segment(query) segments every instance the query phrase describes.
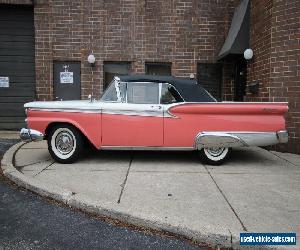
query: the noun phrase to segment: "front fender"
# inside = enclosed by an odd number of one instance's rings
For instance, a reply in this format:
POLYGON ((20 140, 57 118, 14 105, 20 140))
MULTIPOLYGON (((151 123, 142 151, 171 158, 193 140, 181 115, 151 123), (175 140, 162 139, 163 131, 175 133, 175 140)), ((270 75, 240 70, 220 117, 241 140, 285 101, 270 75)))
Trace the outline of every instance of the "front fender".
POLYGON ((101 113, 83 113, 77 112, 79 113, 60 112, 44 111, 40 111, 28 110, 28 124, 29 128, 37 130, 45 134, 49 126, 56 124, 65 123, 70 124, 77 128, 96 148, 100 148, 101 144, 101 113))

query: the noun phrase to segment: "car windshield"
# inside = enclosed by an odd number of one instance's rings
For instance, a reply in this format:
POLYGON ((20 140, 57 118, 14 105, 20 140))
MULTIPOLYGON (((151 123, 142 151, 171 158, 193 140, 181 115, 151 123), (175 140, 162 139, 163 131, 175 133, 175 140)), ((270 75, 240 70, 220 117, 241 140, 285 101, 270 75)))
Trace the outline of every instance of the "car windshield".
POLYGON ((117 81, 113 80, 103 94, 100 100, 102 101, 109 102, 117 102, 118 100, 118 98, 116 88, 116 82, 117 81))
POLYGON ((104 92, 100 100, 106 102, 126 102, 126 83, 122 82, 120 82, 114 79, 110 84, 108 88, 104 92))

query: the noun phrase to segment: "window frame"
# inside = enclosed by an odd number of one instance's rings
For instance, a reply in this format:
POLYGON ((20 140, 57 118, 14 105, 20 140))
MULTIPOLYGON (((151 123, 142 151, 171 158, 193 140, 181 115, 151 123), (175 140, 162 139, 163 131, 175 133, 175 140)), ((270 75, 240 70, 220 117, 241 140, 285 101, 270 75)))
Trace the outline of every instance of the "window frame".
POLYGON ((159 105, 160 103, 160 98, 161 88, 160 83, 153 82, 149 81, 138 81, 134 82, 125 82, 126 84, 126 103, 130 104, 134 104, 139 105, 139 104, 143 105, 144 104, 155 105, 159 105), (128 102, 128 84, 130 84, 131 83, 137 83, 152 84, 158 84, 158 103, 134 103, 128 102))
POLYGON ((161 105, 170 105, 175 103, 171 103, 167 104, 161 103, 162 92, 162 88, 163 84, 167 85, 175 89, 175 90, 181 98, 183 101, 181 102, 175 102, 178 103, 184 103, 185 101, 185 100, 182 96, 180 92, 176 89, 176 87, 169 83, 166 82, 160 83, 160 92, 159 99, 160 97, 159 102, 161 105))
POLYGON ((117 96, 117 101, 108 101, 102 100, 103 95, 100 100, 104 102, 117 103, 138 104, 160 105, 170 105, 175 103, 172 103, 166 104, 161 102, 162 93, 162 89, 163 85, 165 85, 172 88, 176 91, 183 101, 179 102, 175 102, 178 103, 184 103, 185 101, 181 94, 176 88, 176 87, 169 83, 165 82, 160 82, 144 81, 130 82, 121 81, 118 79, 114 78, 113 80, 108 87, 106 91, 109 89, 110 85, 114 85, 117 96), (129 103, 128 100, 128 84, 130 83, 137 83, 154 84, 158 84, 158 103, 129 103), (125 84, 125 97, 123 102, 120 88, 120 84, 125 84))
POLYGON ((164 76, 171 76, 172 74, 172 62, 147 62, 149 61, 145 62, 145 72, 147 75, 164 76), (168 73, 166 74, 162 74, 158 72, 154 73, 156 74, 151 74, 151 67, 155 67, 159 68, 159 67, 163 68, 167 68, 168 73))

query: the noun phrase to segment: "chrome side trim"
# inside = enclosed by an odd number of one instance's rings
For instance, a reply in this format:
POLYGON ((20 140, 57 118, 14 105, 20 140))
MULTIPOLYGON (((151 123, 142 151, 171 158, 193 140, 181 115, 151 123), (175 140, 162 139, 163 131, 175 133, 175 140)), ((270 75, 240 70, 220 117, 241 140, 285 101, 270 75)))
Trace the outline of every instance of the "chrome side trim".
POLYGON ((30 108, 30 110, 35 111, 39 111, 56 112, 61 112, 78 113, 101 113, 101 109, 71 109, 61 108, 63 109, 53 108, 54 109, 48 108, 30 108))
POLYGON ((253 146, 267 146, 276 144, 280 143, 284 143, 288 141, 288 136, 286 131, 270 132, 257 132, 241 131, 229 132, 223 131, 225 132, 201 132, 196 136, 195 141, 195 147, 196 149, 216 147, 230 147, 253 146))
MULTIPOLYGON (((95 113, 102 114, 100 113, 106 114, 119 115, 138 116, 160 117, 164 117, 162 111, 158 110, 124 110, 108 109, 108 108, 101 110, 102 109, 97 110, 79 109, 52 109, 46 108, 48 109, 38 108, 33 108, 29 110, 36 111, 54 112, 58 112, 77 113, 95 113)), ((166 115, 166 117, 170 117, 170 115, 166 115)))
POLYGON ((161 147, 159 146, 155 147, 151 146, 147 147, 141 146, 103 146, 99 149, 102 150, 135 150, 140 151, 138 150, 145 151, 192 151, 196 149, 193 147, 161 147))
POLYGON ((36 141, 40 141, 44 139, 44 137, 43 133, 40 132, 36 130, 24 128, 22 128, 20 132, 20 137, 22 141, 27 142, 36 141))
POLYGON ((102 112, 104 114, 120 115, 135 116, 139 116, 156 117, 163 117, 163 112, 159 110, 121 110, 107 109, 103 109, 102 112))

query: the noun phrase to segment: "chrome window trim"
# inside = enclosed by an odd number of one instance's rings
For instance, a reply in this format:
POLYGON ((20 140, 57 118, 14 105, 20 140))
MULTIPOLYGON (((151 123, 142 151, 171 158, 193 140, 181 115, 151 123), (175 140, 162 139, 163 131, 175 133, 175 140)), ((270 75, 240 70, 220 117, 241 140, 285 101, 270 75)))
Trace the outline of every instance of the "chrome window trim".
POLYGON ((119 87, 120 81, 115 80, 115 82, 114 83, 117 94, 117 102, 121 102, 121 98, 120 89, 119 87))
POLYGON ((162 83, 158 83, 159 85, 159 97, 158 101, 159 103, 157 104, 161 105, 162 103, 161 102, 162 88, 162 83))

